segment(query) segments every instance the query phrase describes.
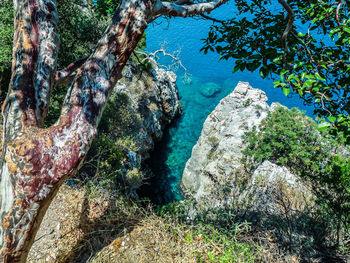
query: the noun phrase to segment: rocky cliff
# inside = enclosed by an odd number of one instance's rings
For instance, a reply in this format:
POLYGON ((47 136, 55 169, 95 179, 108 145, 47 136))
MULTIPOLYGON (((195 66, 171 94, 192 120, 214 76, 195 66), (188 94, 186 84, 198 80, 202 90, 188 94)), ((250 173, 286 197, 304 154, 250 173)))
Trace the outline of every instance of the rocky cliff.
MULTIPOLYGON (((129 188, 137 188, 140 182, 132 178, 128 181, 127 175, 128 171, 134 171, 140 169, 144 160, 148 158, 148 152, 152 150, 156 141, 161 139, 165 127, 181 111, 176 84, 176 74, 162 69, 155 69, 153 74, 139 69, 133 65, 128 64, 123 72, 123 77, 117 84, 106 109, 107 116, 102 119, 99 132, 109 139, 108 144, 117 141, 121 141, 120 145, 122 155, 116 154, 116 158, 123 159, 121 173, 125 180, 124 184, 130 184, 129 188), (133 146, 124 145, 127 142, 133 146)), ((70 187, 66 184, 62 186, 49 208, 38 232, 37 237, 28 257, 28 262, 85 262, 89 257, 86 251, 97 250, 105 245, 111 236, 116 234, 114 229, 122 230, 130 223, 134 222, 132 218, 128 219, 128 212, 118 211, 124 204, 119 207, 116 203, 118 188, 111 192, 98 190, 90 195, 85 190, 86 186, 78 187, 79 182, 70 187), (117 226, 125 213, 125 223, 123 227, 117 226), (90 238, 95 239, 90 247, 87 243, 90 238), (103 232, 112 227, 109 232, 103 232)), ((74 182, 81 180, 92 182, 99 176, 102 181, 108 179, 111 175, 102 175, 90 165, 86 164, 81 170, 80 175, 74 182)), ((104 153, 95 149, 90 150, 95 150, 86 161, 91 162, 104 153)), ((135 175, 142 180, 142 175, 135 175)), ((98 163, 106 160, 101 159, 98 163)))
POLYGON ((253 88, 247 82, 240 82, 231 94, 221 100, 215 109, 208 117, 204 123, 200 138, 192 151, 192 155, 185 167, 181 183, 181 188, 187 195, 191 196, 200 204, 205 204, 206 208, 213 208, 224 205, 242 203, 250 207, 250 211, 265 211, 271 213, 277 212, 280 208, 277 198, 277 193, 283 196, 293 195, 297 201, 307 192, 305 187, 299 182, 297 177, 290 173, 286 168, 278 166, 268 161, 264 162, 252 171, 247 171, 242 161, 244 145, 243 136, 246 132, 259 125, 269 112, 275 108, 277 104, 268 105, 266 96, 264 92, 253 88))
MULTIPOLYGON (((117 84, 114 91, 115 94, 125 94, 130 100, 127 110, 140 118, 135 133, 131 134, 136 144, 137 152, 142 160, 147 159, 150 151, 154 148, 154 143, 162 138, 164 129, 181 111, 181 106, 179 101, 178 92, 176 84, 177 77, 175 73, 171 71, 167 71, 161 68, 155 68, 153 74, 146 72, 141 72, 135 65, 128 64, 123 72, 123 78, 117 84)), ((128 125, 132 125, 130 122, 128 125)))

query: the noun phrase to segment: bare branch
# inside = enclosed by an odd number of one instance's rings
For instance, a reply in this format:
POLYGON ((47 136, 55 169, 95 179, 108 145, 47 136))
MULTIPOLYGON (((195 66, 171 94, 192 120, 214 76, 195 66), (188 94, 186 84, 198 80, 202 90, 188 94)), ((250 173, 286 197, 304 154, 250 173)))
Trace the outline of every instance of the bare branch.
POLYGON ((294 12, 288 3, 283 0, 278 0, 278 1, 288 13, 289 14, 289 18, 287 26, 284 31, 283 35, 282 36, 282 46, 285 52, 284 61, 287 66, 286 55, 288 54, 288 50, 287 39, 288 35, 292 28, 294 21, 295 16, 294 12))
POLYGON ((338 5, 336 11, 336 19, 338 26, 342 26, 341 25, 339 18, 339 12, 340 8, 344 1, 345 0, 341 0, 338 5))
POLYGON ((205 14, 203 14, 199 15, 206 19, 211 20, 214 22, 220 23, 224 23, 224 21, 223 20, 219 20, 215 18, 213 18, 205 14))
POLYGON ((78 60, 70 64, 64 69, 60 71, 59 70, 56 74, 54 86, 57 87, 57 86, 71 83, 73 80, 75 75, 74 72, 80 67, 84 64, 88 57, 84 57, 84 58, 78 60))
MULTIPOLYGON (((220 6, 228 1, 229 0, 219 0, 205 3, 189 4, 185 6, 170 2, 163 2, 158 0, 152 13, 151 16, 164 15, 175 17, 186 17, 196 15, 200 15, 204 13, 208 13, 208 14, 213 10, 220 6)), ((183 2, 185 1, 180 1, 183 2)))
POLYGON ((178 67, 181 67, 185 72, 185 76, 188 76, 186 67, 182 64, 182 62, 179 57, 180 50, 172 54, 167 52, 165 47, 164 49, 164 43, 161 48, 152 53, 148 53, 141 51, 135 51, 136 54, 139 54, 145 57, 145 58, 140 61, 141 64, 143 64, 147 61, 148 61, 154 66, 156 70, 159 68, 163 68, 166 70, 172 70, 176 71, 178 67), (159 59, 158 54, 162 54, 164 56, 170 57, 174 62, 174 63, 168 66, 162 65, 158 62, 159 59))

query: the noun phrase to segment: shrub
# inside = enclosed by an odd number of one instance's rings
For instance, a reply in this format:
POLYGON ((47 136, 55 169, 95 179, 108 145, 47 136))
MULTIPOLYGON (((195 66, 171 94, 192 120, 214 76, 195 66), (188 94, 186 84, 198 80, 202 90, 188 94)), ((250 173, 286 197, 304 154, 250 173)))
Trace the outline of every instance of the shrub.
MULTIPOLYGON (((341 137, 336 139, 325 132, 322 133, 317 130, 317 123, 308 117, 302 112, 295 108, 290 110, 280 106, 275 109, 258 127, 254 127, 252 131, 245 134, 244 139, 246 146, 243 161, 247 163, 248 169, 252 169, 264 160, 268 160, 280 165, 287 167, 292 173, 301 177, 305 182, 310 183, 313 192, 317 198, 317 203, 320 204, 319 209, 326 211, 331 217, 335 218, 336 226, 336 244, 339 244, 339 240, 341 229, 341 225, 346 226, 350 223, 349 219, 350 209, 350 161, 348 150, 341 142, 341 137)), ((347 231, 345 227, 343 231, 347 231)))

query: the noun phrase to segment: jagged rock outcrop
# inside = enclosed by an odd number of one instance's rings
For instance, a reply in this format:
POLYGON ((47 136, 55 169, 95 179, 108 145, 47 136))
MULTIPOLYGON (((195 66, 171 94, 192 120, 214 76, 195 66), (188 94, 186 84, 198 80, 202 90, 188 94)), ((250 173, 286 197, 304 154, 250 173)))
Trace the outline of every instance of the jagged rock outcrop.
POLYGON ((205 121, 201 135, 197 143, 192 150, 192 155, 185 167, 181 183, 182 190, 193 197, 200 204, 205 204, 205 208, 213 208, 227 204, 240 203, 254 211, 273 213, 277 213, 280 208, 280 201, 284 198, 291 198, 297 202, 308 199, 309 195, 305 186, 299 182, 297 177, 290 173, 286 168, 277 166, 267 160, 253 171, 247 172, 241 160, 243 156, 242 152, 244 148, 243 135, 254 126, 258 126, 268 113, 275 108, 277 104, 268 105, 266 96, 264 92, 253 88, 247 82, 240 82, 232 93, 223 99, 205 121))
POLYGON ((148 152, 154 148, 154 142, 161 139, 163 135, 163 130, 171 121, 176 116, 181 112, 181 106, 179 101, 176 83, 177 75, 173 72, 158 68, 155 69, 154 76, 147 72, 143 72, 141 77, 141 72, 134 65, 130 64, 124 70, 122 80, 118 82, 115 89, 114 93, 124 93, 129 97, 130 101, 129 110, 135 114, 140 116, 140 124, 134 137, 138 150, 138 154, 144 159, 148 157, 148 152))
MULTIPOLYGON (((121 119, 116 132, 121 134, 110 135, 112 139, 126 137, 135 144, 135 150, 128 152, 126 161, 128 165, 123 169, 124 173, 131 169, 140 169, 144 160, 148 157, 148 152, 152 150, 156 141, 161 139, 165 126, 181 112, 176 83, 176 75, 172 72, 157 68, 154 73, 142 72, 133 65, 129 64, 125 68, 122 79, 117 84, 111 98, 117 106, 121 102, 123 110, 117 107, 116 117, 121 119)), ((95 193, 96 197, 92 201, 83 189, 75 188, 64 185, 60 190, 47 211, 37 235, 37 239, 33 245, 28 258, 28 262, 69 262, 76 257, 81 257, 80 252, 85 256, 73 262, 85 261, 90 257, 82 252, 91 232, 97 233, 105 228, 104 224, 119 224, 119 222, 113 222, 113 213, 122 213, 116 211, 117 207, 112 193, 95 193)), ((104 245, 102 240, 107 240, 112 233, 105 233, 98 244, 93 244, 93 251, 104 245)), ((107 122, 101 125, 109 125, 107 122)), ((115 131, 109 130, 110 133, 115 131)))

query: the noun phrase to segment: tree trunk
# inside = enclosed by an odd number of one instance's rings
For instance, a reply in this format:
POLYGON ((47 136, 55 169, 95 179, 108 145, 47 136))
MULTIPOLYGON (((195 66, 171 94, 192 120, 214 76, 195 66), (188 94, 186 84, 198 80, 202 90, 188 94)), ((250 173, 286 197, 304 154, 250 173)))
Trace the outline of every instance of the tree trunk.
POLYGON ((57 13, 55 1, 33 0, 17 0, 15 4, 16 19, 15 48, 12 79, 3 112, 4 120, 4 129, 0 185, 1 197, 0 210, 2 221, 0 228, 1 237, 0 242, 0 262, 25 262, 36 233, 48 207, 64 180, 75 174, 84 158, 95 135, 104 105, 117 81, 121 76, 121 72, 130 55, 141 38, 146 27, 151 3, 140 1, 124 1, 114 15, 111 23, 93 53, 79 69, 65 99, 60 119, 52 127, 45 129, 41 128, 47 109, 49 96, 55 74, 58 37, 56 33, 57 13))
POLYGON ((188 0, 179 0, 173 3, 156 0, 124 0, 117 9, 108 28, 90 56, 68 66, 66 70, 56 72, 56 63, 59 39, 57 33, 58 16, 55 0, 14 0, 15 16, 14 52, 11 81, 7 97, 3 106, 3 141, 0 165, 0 214, 1 218, 0 233, 0 262, 25 262, 45 212, 64 180, 76 174, 85 156, 95 135, 105 104, 116 82, 120 79, 122 70, 143 34, 148 22, 152 21, 162 15, 183 17, 209 12, 227 1, 223 0, 194 4, 188 0), (42 128, 47 113, 51 89, 72 75, 76 75, 67 93, 59 120, 52 126, 46 129, 42 128))

